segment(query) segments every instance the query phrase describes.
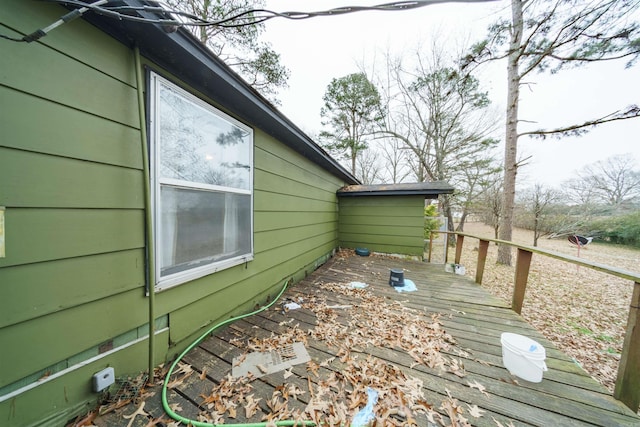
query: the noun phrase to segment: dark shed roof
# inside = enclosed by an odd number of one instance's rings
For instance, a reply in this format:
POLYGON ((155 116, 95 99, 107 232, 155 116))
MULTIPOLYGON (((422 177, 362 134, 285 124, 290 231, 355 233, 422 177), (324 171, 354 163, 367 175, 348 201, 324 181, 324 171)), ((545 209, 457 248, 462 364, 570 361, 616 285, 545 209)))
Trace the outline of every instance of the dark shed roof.
POLYGON ((433 182, 407 183, 374 185, 349 185, 338 190, 337 195, 341 197, 372 196, 387 196, 410 195, 421 195, 427 198, 436 198, 441 194, 453 194, 454 188, 444 181, 435 181, 433 182))
MULTIPOLYGON (((195 37, 183 27, 174 32, 169 32, 161 25, 118 20, 88 12, 83 17, 89 22, 128 46, 138 46, 142 55, 148 58, 186 83, 221 105, 229 112, 249 124, 259 128, 344 181, 350 184, 359 184, 358 180, 239 76, 195 37)), ((142 0, 122 0, 122 3, 133 6, 142 6, 156 3, 142 0)), ((144 18, 157 19, 159 14, 141 10, 136 15, 144 18)))

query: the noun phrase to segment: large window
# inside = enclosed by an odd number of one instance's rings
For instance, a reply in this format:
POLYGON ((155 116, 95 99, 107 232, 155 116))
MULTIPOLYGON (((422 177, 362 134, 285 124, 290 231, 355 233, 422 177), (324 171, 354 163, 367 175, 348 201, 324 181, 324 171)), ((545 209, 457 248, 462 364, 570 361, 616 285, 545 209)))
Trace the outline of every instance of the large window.
POLYGON ((251 129, 152 72, 150 97, 152 185, 154 190, 154 222, 157 289, 163 289, 253 259, 252 209, 253 161, 253 134, 251 129))

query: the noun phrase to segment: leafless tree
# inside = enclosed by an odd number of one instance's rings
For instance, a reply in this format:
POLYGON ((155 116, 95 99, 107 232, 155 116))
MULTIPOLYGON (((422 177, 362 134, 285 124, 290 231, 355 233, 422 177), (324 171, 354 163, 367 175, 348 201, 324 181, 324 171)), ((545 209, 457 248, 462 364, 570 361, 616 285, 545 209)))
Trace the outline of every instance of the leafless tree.
POLYGON ((409 159, 402 143, 402 142, 395 138, 386 138, 377 144, 377 151, 384 161, 384 170, 386 178, 393 183, 399 183, 405 181, 411 173, 411 170, 408 163, 409 159))
POLYGON ((356 177, 365 185, 375 184, 382 181, 382 167, 378 159, 377 153, 371 149, 360 150, 356 159, 356 177))
MULTIPOLYGON (((518 132, 519 116, 520 89, 524 78, 534 72, 556 72, 564 68, 602 61, 625 59, 629 67, 640 53, 638 39, 640 28, 636 14, 640 5, 638 1, 600 0, 579 2, 574 0, 511 0, 511 17, 502 18, 489 27, 488 36, 474 46, 470 53, 464 58, 465 68, 490 60, 507 59, 507 103, 505 136, 503 211, 499 237, 503 240, 511 240, 516 186, 518 137, 525 135, 544 137, 551 135, 581 135, 591 127, 604 123, 631 118, 640 117, 640 107, 633 105, 595 119, 554 129, 542 129, 524 132, 518 132)), ((511 252, 509 246, 500 246, 498 262, 511 265, 511 252)))
MULTIPOLYGON (((460 71, 435 42, 428 56, 420 49, 410 58, 415 60, 415 64, 405 66, 402 58, 393 59, 387 57, 388 76, 392 84, 377 85, 384 88, 386 112, 385 126, 378 134, 383 137, 398 139, 408 153, 408 162, 417 181, 446 181, 454 184, 460 182, 469 183, 469 172, 474 171, 479 174, 473 179, 481 179, 492 156, 492 152, 498 141, 490 137, 498 122, 489 107, 489 99, 474 76, 460 71)), ((453 232, 453 216, 454 202, 462 200, 457 206, 465 206, 476 186, 465 184, 455 196, 442 197, 442 207, 449 220, 449 229, 453 232)))
POLYGON ((490 225, 494 231, 494 238, 498 239, 499 228, 502 211, 502 191, 503 193, 502 176, 501 171, 499 171, 489 176, 483 183, 483 187, 482 196, 475 207, 475 208, 482 216, 484 223, 490 225))
POLYGON ((537 247, 539 238, 545 234, 552 232, 545 224, 545 217, 548 213, 550 206, 558 200, 558 192, 553 189, 545 187, 541 184, 537 183, 529 191, 525 192, 523 199, 524 205, 530 227, 534 231, 533 246, 537 247))
POLYGON ((610 157, 587 166, 577 173, 580 179, 585 185, 583 186, 591 188, 595 197, 609 205, 616 206, 635 198, 640 197, 640 171, 634 158, 631 154, 610 157))

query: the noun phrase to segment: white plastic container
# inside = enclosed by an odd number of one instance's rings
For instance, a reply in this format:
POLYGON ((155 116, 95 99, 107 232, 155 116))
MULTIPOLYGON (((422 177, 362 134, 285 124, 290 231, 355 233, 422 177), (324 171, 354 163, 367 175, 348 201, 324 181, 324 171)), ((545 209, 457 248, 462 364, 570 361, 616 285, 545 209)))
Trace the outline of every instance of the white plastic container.
POLYGON ((545 362, 546 354, 545 348, 535 341, 525 336, 511 333, 502 333, 501 338, 503 363, 510 373, 522 379, 532 382, 542 382, 543 371, 547 371, 547 367, 545 362))

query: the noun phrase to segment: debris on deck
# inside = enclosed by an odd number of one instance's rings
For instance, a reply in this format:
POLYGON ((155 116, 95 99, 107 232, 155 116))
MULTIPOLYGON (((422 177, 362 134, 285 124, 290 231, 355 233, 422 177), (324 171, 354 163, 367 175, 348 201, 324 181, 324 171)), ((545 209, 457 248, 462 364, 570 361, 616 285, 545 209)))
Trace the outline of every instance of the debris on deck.
POLYGON ((246 377, 251 374, 253 378, 259 378, 265 375, 286 370, 295 365, 309 362, 311 359, 303 343, 299 342, 294 342, 292 344, 265 352, 254 352, 234 358, 232 374, 233 378, 246 377))

